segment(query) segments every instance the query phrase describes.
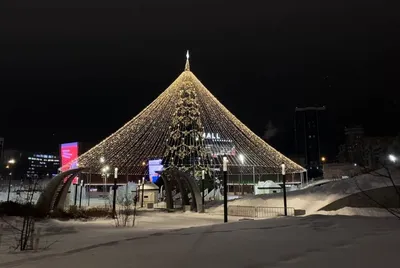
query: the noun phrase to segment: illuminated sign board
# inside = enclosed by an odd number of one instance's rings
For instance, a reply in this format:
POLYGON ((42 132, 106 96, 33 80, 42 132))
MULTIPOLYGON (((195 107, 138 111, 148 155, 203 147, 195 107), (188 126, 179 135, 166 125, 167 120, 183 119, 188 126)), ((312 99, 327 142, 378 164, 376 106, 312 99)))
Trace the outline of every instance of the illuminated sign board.
POLYGON ((149 170, 149 178, 151 182, 156 183, 160 176, 160 172, 163 170, 162 159, 157 159, 155 160, 149 160, 148 164, 149 170))
MULTIPOLYGON (((76 142, 72 143, 61 144, 61 171, 64 172, 68 170, 73 169, 78 167, 78 162, 77 162, 79 154, 79 144, 76 142)), ((73 178, 73 184, 78 184, 78 177, 73 178)))
POLYGON ((206 139, 219 140, 221 139, 219 133, 203 133, 203 138, 206 139))

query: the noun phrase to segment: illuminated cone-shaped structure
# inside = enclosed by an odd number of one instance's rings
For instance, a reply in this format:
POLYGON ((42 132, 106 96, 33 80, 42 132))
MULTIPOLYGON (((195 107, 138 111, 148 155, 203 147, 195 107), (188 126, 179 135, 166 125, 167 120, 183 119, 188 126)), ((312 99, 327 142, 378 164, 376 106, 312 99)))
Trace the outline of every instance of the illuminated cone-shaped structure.
POLYGON ((252 173, 255 169, 256 174, 275 174, 281 172, 281 165, 286 164, 286 173, 299 173, 304 172, 303 168, 277 151, 256 135, 224 107, 205 87, 190 70, 189 61, 187 58, 185 70, 163 93, 134 118, 113 134, 84 154, 79 157, 78 162, 80 168, 90 168, 92 173, 101 173, 102 163, 98 160, 104 156, 109 166, 119 168, 120 174, 128 173, 132 175, 141 175, 146 174, 146 167, 142 164, 151 159, 163 159, 166 166, 183 167, 190 169, 190 166, 198 165, 200 169, 206 167, 211 164, 216 167, 222 165, 222 158, 225 154, 228 158, 231 172, 235 171, 235 166, 240 166, 241 173, 252 173))
MULTIPOLYGON (((209 160, 210 156, 206 150, 204 140, 204 128, 201 121, 199 105, 197 99, 196 88, 192 81, 186 77, 180 86, 178 94, 178 99, 175 112, 173 113, 169 136, 167 140, 167 145, 164 156, 163 164, 167 169, 172 168, 176 168, 180 170, 195 174, 202 170, 206 170, 210 162, 209 160)), ((189 69, 188 62, 186 68, 189 69)))

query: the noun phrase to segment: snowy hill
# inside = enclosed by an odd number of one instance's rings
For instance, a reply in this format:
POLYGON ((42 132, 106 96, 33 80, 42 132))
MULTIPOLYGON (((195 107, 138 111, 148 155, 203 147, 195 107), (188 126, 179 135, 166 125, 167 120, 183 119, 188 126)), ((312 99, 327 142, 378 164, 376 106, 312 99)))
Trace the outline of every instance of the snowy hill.
MULTIPOLYGON (((379 170, 373 174, 364 174, 348 179, 336 181, 319 186, 307 188, 302 190, 288 192, 287 197, 288 207, 292 207, 296 209, 302 209, 306 210, 307 214, 311 214, 315 213, 320 209, 328 205, 337 200, 361 191, 357 186, 357 184, 364 190, 368 190, 390 186, 390 180, 384 177, 375 175, 377 173, 384 175, 387 174, 384 170, 379 170)), ((229 206, 249 206, 272 207, 283 207, 283 200, 282 193, 277 194, 270 194, 253 196, 249 196, 229 202, 229 206)), ((398 170, 391 170, 392 175, 397 185, 400 185, 400 171, 398 170)), ((219 213, 223 211, 223 206, 219 204, 208 209, 209 212, 219 213)))

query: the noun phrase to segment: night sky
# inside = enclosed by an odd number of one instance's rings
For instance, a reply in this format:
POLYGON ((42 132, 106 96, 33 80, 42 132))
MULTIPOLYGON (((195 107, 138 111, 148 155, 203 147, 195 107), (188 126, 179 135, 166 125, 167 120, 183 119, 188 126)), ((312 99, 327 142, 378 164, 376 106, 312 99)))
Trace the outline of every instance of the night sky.
POLYGON ((226 107, 257 134, 262 136, 265 125, 271 120, 280 130, 270 143, 284 153, 293 153, 293 120, 295 106, 326 105, 327 111, 322 123, 324 153, 333 156, 342 137, 343 126, 353 124, 363 124, 369 135, 395 135, 399 132, 400 100, 400 17, 398 12, 400 5, 393 1, 351 0, 221 1, 158 0, 124 1, 79 1, 79 5, 71 1, 27 1, 26 6, 20 1, 4 1, 0 2, 0 93, 1 106, 0 136, 5 136, 7 148, 42 151, 56 151, 59 143, 74 141, 98 142, 128 121, 160 94, 183 71, 186 49, 191 50, 191 67, 193 72, 226 107))

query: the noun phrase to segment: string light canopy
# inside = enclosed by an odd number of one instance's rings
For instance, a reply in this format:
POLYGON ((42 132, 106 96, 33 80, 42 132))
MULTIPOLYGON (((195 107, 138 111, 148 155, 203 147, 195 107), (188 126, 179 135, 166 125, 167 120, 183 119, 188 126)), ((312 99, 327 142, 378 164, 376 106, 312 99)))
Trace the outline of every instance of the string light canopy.
POLYGON ((305 172, 304 168, 292 161, 276 150, 255 134, 222 105, 191 71, 189 61, 189 54, 187 51, 185 68, 175 81, 149 105, 130 121, 90 150, 80 156, 77 160, 79 167, 88 168, 93 173, 100 173, 105 164, 118 168, 121 174, 142 175, 147 174, 147 160, 160 159, 169 166, 178 163, 170 159, 179 158, 180 147, 191 146, 197 150, 195 155, 201 165, 216 168, 222 166, 223 156, 227 157, 230 170, 240 167, 241 173, 276 174, 281 173, 281 165, 285 164, 287 173, 298 173, 305 172), (190 142, 176 142, 182 138, 186 140, 190 142), (189 125, 194 126, 190 129, 184 127, 189 125))

